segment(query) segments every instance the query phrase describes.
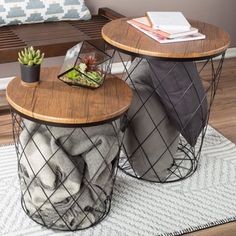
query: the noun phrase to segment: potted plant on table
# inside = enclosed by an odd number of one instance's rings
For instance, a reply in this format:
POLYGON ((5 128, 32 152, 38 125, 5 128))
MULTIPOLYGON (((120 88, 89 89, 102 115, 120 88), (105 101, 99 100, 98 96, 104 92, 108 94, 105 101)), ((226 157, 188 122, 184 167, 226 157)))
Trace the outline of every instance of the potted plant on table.
POLYGON ((44 57, 44 53, 41 53, 40 50, 38 50, 36 51, 33 46, 26 48, 25 49, 18 53, 18 61, 20 62, 21 70, 21 81, 24 86, 32 87, 36 86, 39 82, 40 76, 40 67, 44 57))

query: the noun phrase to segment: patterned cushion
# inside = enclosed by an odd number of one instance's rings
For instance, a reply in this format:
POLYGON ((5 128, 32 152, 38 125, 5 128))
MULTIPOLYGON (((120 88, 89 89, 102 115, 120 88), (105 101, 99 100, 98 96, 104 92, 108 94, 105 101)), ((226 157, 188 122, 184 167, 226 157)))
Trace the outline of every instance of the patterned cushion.
POLYGON ((91 15, 83 0, 0 0, 0 26, 9 25, 22 24, 31 23, 35 23, 48 21, 71 20, 87 20, 91 18, 91 15))

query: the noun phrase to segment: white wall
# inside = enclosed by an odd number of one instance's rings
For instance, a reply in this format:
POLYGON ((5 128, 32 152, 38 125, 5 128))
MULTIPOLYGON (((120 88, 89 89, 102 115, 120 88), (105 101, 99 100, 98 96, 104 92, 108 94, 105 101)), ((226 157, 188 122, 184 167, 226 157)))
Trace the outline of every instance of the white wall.
POLYGON ((204 21, 208 23, 214 24, 224 29, 230 33, 232 42, 231 45, 232 47, 236 47, 236 0, 96 0, 85 0, 88 6, 92 11, 94 13, 96 13, 99 7, 108 7, 121 13, 127 16, 138 16, 144 15, 147 10, 181 11, 188 17, 193 19, 200 20, 204 21))

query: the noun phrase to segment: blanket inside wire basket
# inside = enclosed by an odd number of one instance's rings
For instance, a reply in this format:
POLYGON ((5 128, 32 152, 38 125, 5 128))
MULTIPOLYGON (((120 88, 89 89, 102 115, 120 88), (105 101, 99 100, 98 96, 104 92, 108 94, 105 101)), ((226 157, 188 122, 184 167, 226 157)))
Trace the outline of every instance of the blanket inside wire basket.
POLYGON ((22 201, 23 207, 29 216, 39 223, 49 227, 64 230, 75 230, 79 228, 86 228, 98 221, 106 211, 107 203, 111 195, 114 177, 114 171, 119 150, 119 146, 114 121, 113 125, 108 124, 87 128, 64 128, 42 125, 26 120, 22 120, 23 128, 19 138, 21 153, 19 160, 19 172, 22 194, 22 201))

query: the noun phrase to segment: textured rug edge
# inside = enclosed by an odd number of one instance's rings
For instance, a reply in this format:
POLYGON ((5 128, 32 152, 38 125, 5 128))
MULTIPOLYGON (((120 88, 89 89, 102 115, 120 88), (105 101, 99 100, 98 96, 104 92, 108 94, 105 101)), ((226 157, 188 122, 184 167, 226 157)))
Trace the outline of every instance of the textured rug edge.
POLYGON ((223 225, 228 224, 234 222, 236 222, 236 216, 228 218, 227 218, 223 220, 218 221, 214 221, 210 223, 206 224, 200 225, 197 227, 193 227, 187 228, 183 230, 179 231, 176 231, 172 233, 166 233, 158 235, 159 236, 178 236, 186 234, 191 233, 197 232, 202 230, 206 230, 214 227, 223 225))
POLYGON ((15 146, 15 144, 13 143, 10 143, 6 144, 0 144, 0 149, 2 147, 11 146, 15 146))
MULTIPOLYGON (((234 217, 230 217, 223 220, 214 221, 207 224, 203 224, 198 226, 199 227, 193 227, 187 228, 183 230, 179 231, 176 231, 172 233, 165 233, 158 236, 178 236, 190 233, 199 232, 197 231, 205 230, 218 226, 225 225, 234 222, 236 222, 236 214, 234 217)), ((217 133, 222 136, 229 141, 235 145, 236 145, 235 143, 230 140, 230 139, 225 136, 224 135, 223 133, 213 126, 210 125, 206 128, 208 129, 212 129, 217 133)))

